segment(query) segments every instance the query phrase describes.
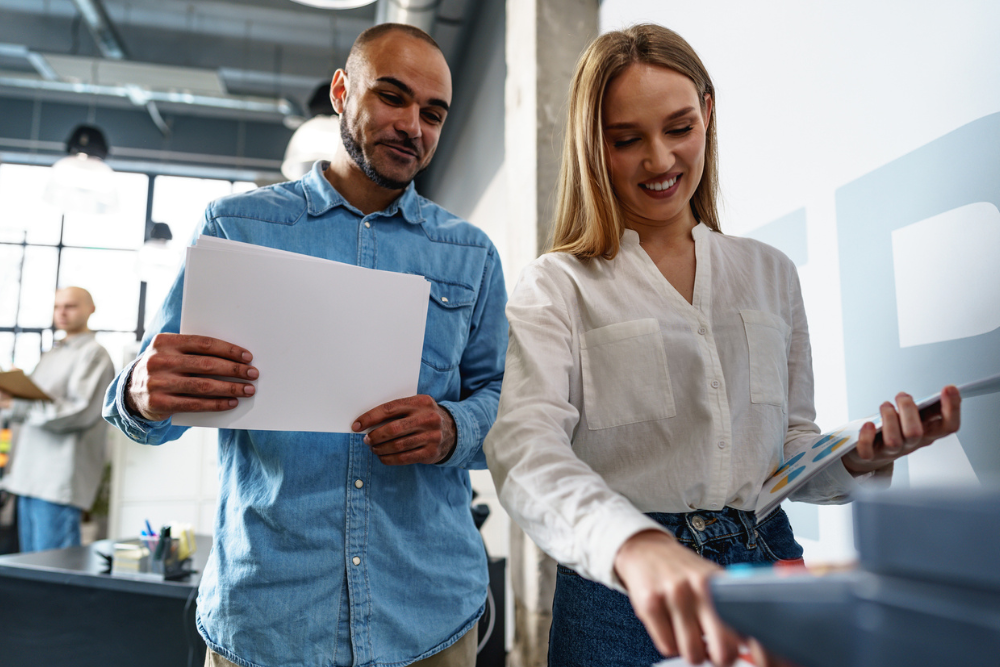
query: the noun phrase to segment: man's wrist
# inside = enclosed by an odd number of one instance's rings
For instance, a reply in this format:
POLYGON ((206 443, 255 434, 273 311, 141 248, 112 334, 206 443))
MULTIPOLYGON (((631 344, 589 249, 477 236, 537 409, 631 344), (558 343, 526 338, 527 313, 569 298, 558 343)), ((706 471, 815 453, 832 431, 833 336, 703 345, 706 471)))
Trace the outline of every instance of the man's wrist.
POLYGON ((446 435, 447 440, 450 440, 450 446, 443 458, 436 462, 436 465, 444 464, 451 459, 458 447, 458 437, 457 426, 453 416, 449 410, 439 405, 438 408, 442 413, 442 419, 443 421, 442 430, 446 435))
POLYGON ((124 406, 130 417, 145 421, 155 421, 150 419, 140 411, 131 393, 131 385, 133 372, 136 364, 134 362, 129 369, 124 380, 124 384, 122 392, 122 397, 124 406))

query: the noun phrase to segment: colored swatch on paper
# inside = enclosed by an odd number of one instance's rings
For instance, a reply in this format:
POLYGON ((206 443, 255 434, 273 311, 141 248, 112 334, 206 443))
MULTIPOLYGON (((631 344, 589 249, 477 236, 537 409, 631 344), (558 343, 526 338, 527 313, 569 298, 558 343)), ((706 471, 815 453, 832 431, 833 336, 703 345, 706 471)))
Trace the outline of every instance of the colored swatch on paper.
POLYGON ((845 430, 845 428, 842 428, 825 435, 810 447, 814 449, 821 447, 835 438, 845 430))
POLYGON ((821 451, 813 458, 813 462, 819 461, 827 456, 849 441, 851 438, 843 438, 821 451))
POLYGON ((774 493, 782 489, 797 478, 806 468, 804 465, 792 471, 778 482, 775 486, 770 489, 770 493, 774 493))
POLYGON ((772 473, 772 476, 777 475, 782 473, 793 465, 797 462, 804 456, 805 452, 800 452, 772 473))

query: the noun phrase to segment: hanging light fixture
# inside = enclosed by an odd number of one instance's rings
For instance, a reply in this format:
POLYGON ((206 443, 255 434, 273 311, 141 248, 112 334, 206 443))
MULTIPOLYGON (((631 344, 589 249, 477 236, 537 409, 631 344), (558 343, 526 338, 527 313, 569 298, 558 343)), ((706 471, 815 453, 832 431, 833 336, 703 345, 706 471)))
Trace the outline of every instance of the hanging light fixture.
POLYGON ((154 222, 147 239, 139 250, 136 257, 135 270, 141 281, 151 282, 164 277, 168 280, 176 273, 181 257, 181 252, 171 246, 168 242, 172 240, 172 232, 166 223, 154 222))
POLYGON ((290 180, 295 180, 305 175, 317 160, 329 159, 341 143, 339 118, 334 112, 329 96, 329 84, 323 83, 316 88, 308 104, 309 111, 312 117, 297 128, 287 146, 281 169, 282 174, 290 180))
POLYGON ((96 214, 108 214, 116 212, 118 207, 118 195, 113 171, 104 161, 108 154, 108 145, 103 133, 99 128, 87 124, 76 127, 67 142, 68 157, 62 158, 54 164, 43 197, 45 202, 65 212, 76 212, 96 214))
POLYGON ((300 4, 325 9, 340 10, 357 8, 371 4, 376 0, 292 0, 300 4))

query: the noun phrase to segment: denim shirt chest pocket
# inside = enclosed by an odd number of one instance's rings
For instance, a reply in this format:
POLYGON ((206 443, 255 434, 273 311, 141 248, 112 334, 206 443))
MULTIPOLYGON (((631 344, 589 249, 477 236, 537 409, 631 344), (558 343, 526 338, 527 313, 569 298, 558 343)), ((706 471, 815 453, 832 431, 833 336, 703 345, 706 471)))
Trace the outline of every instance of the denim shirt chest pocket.
POLYGON ((597 430, 641 422, 670 418, 677 415, 661 329, 658 320, 650 318, 616 323, 587 331, 581 335, 581 359, 584 405, 589 430, 597 430))
POLYGON ((747 339, 749 358, 750 397, 752 403, 774 405, 784 408, 787 402, 788 392, 788 361, 787 354, 791 331, 790 326, 778 315, 762 311, 744 309, 740 311, 747 339))
POLYGON ((444 372, 451 371, 459 365, 467 341, 473 307, 476 299, 476 292, 468 287, 427 277, 430 284, 430 293, 422 359, 424 364, 438 371, 444 372))

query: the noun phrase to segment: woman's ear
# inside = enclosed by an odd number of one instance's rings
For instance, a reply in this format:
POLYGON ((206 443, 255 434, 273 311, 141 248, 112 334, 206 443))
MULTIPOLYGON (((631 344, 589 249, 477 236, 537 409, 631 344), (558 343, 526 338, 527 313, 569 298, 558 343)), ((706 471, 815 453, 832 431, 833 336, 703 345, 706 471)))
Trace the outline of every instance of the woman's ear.
POLYGON ((706 92, 704 95, 703 116, 703 120, 706 130, 709 126, 712 115, 713 101, 711 94, 706 92))

